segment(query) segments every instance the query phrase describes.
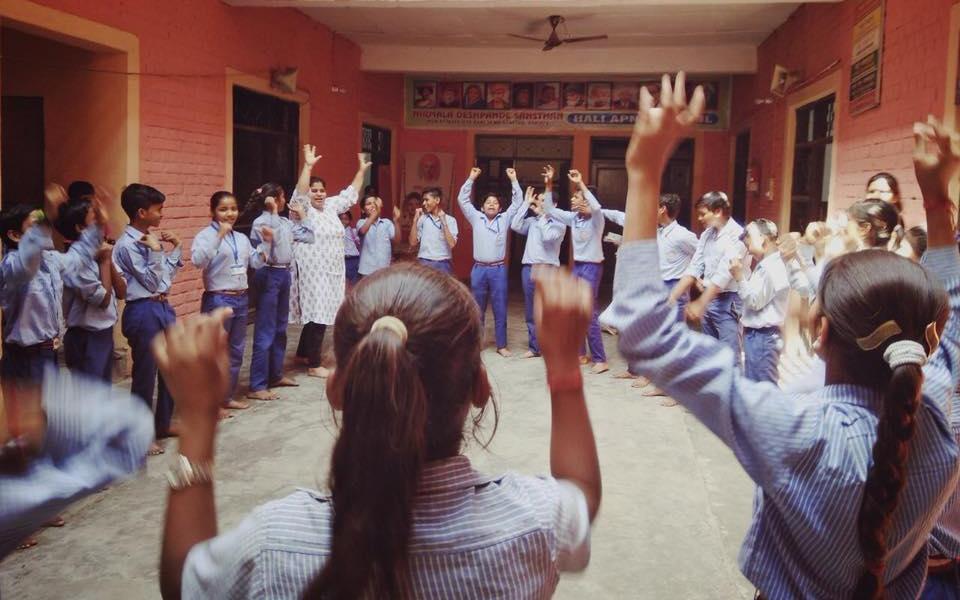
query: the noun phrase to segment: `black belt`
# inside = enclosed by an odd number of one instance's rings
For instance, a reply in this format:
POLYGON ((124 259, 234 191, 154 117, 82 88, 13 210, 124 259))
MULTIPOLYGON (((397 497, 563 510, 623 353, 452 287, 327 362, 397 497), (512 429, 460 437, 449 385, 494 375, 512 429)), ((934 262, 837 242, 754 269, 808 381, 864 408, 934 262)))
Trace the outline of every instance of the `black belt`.
POLYGON ((490 267, 494 267, 503 266, 505 263, 505 261, 491 262, 475 261, 475 266, 490 267))
POLYGON ((247 289, 241 290, 222 290, 212 291, 206 292, 213 294, 218 294, 230 296, 243 296, 247 294, 247 289))
POLYGON ((138 302, 145 301, 166 302, 168 298, 168 294, 164 293, 162 294, 158 294, 151 296, 134 300, 129 301, 128 304, 132 304, 138 302))

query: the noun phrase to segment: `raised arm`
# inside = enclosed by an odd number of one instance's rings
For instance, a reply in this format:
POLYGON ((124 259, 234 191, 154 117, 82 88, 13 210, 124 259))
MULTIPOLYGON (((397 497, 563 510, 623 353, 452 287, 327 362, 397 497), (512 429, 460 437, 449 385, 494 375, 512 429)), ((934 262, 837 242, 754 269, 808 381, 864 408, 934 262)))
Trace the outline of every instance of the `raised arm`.
POLYGON ((309 191, 310 181, 313 168, 318 161, 322 157, 316 153, 316 149, 314 145, 308 144, 303 145, 303 153, 304 163, 298 179, 294 194, 307 195, 309 191))
POLYGON ((354 206, 357 202, 359 198, 359 193, 367 172, 372 166, 371 162, 366 161, 363 154, 358 154, 358 169, 350 185, 336 196, 328 197, 325 202, 330 204, 335 212, 338 214, 345 212, 354 206))
POLYGON ((529 229, 531 220, 526 217, 529 208, 533 199, 534 191, 532 187, 527 187, 526 194, 523 202, 511 220, 511 229, 520 234, 526 235, 529 229))
POLYGON ((511 222, 515 215, 523 205, 524 195, 519 183, 515 169, 511 168, 507 168, 506 173, 511 183, 511 202, 506 211, 506 219, 511 222))
POLYGON ((420 223, 423 217, 423 212, 422 208, 417 208, 415 212, 411 227, 410 233, 408 238, 410 246, 414 247, 419 245, 419 229, 420 223))
POLYGON ((481 213, 474 206, 472 201, 473 187, 475 181, 482 171, 478 168, 474 167, 460 189, 457 200, 466 221, 473 226, 475 220, 481 217, 481 213))
POLYGON ((625 213, 621 211, 609 209, 602 209, 602 213, 604 218, 622 227, 625 223, 625 213))
POLYGON ((576 218, 576 214, 575 212, 563 210, 556 207, 551 204, 546 208, 546 214, 560 222, 566 226, 573 226, 576 218))
POLYGON ((205 228, 195 236, 191 245, 191 263, 199 269, 205 269, 219 252, 223 236, 219 234, 225 228, 232 229, 228 223, 220 223, 218 231, 214 235, 210 227, 205 228))

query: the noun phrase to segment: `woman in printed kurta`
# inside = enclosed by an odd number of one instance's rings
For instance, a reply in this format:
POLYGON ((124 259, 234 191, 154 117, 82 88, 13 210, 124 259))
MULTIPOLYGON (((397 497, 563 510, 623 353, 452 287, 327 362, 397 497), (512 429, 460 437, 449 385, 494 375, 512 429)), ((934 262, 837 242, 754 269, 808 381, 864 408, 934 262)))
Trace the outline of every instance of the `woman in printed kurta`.
POLYGON ((337 196, 327 197, 324 180, 310 176, 312 170, 319 158, 313 145, 304 145, 304 165, 291 201, 306 207, 305 221, 315 232, 315 244, 295 244, 290 299, 290 322, 303 325, 297 352, 298 357, 308 364, 308 375, 324 377, 329 373, 321 364, 321 348, 326 326, 332 325, 345 294, 344 236, 339 214, 348 211, 357 203, 359 187, 370 164, 359 157, 359 167, 352 183, 337 196))

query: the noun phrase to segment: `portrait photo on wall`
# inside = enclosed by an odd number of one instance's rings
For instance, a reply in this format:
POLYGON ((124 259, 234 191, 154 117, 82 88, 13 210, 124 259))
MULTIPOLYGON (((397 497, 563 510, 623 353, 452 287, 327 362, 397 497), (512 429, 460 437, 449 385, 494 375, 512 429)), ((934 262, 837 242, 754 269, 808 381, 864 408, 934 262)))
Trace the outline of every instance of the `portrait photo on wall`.
POLYGON ((486 106, 490 109, 504 110, 511 108, 511 84, 508 82, 489 82, 487 86, 486 106))
POLYGON ((534 108, 534 84, 529 82, 513 83, 512 94, 512 107, 516 109, 529 109, 534 108))
POLYGON ((608 82, 589 82, 587 88, 587 108, 590 110, 610 110, 612 106, 612 85, 608 82))
POLYGON ((612 85, 612 108, 616 110, 626 110, 633 111, 638 109, 639 87, 638 83, 628 82, 614 82, 612 85))
POLYGON ((432 108, 436 107, 436 101, 437 83, 430 81, 418 81, 414 83, 415 98, 414 99, 414 106, 418 108, 432 108))
POLYGON ((558 110, 560 107, 560 84, 557 82, 539 82, 536 86, 536 108, 546 110, 558 110))
POLYGON ((438 106, 442 108, 459 108, 461 105, 461 98, 462 84, 459 82, 439 82, 437 88, 438 106))
POLYGON ((563 84, 563 107, 565 110, 570 109, 582 109, 586 107, 585 96, 585 92, 586 84, 581 82, 568 82, 563 84))
POLYGON ((465 109, 482 109, 486 108, 485 90, 485 83, 481 82, 465 82, 463 85, 463 100, 462 107, 465 109))

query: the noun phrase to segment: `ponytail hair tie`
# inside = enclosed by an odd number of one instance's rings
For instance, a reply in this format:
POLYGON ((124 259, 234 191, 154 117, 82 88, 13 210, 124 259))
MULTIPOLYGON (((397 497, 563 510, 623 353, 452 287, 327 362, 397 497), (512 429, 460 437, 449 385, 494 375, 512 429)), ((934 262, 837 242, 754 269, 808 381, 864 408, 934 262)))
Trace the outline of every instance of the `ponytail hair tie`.
POLYGON ((406 344, 408 337, 408 332, 404 323, 399 319, 393 316, 385 315, 376 320, 371 327, 370 332, 371 333, 381 329, 386 329, 397 335, 400 339, 402 344, 406 344))
POLYGON ((888 320, 880 325, 871 333, 865 337, 857 338, 856 341, 861 350, 870 351, 880 347, 885 341, 898 334, 902 333, 900 326, 893 320, 888 320))
POLYGON ((891 343, 885 350, 883 355, 884 359, 889 365, 891 370, 903 365, 916 365, 921 367, 926 363, 927 357, 927 353, 923 345, 918 342, 911 340, 899 340, 891 343))

